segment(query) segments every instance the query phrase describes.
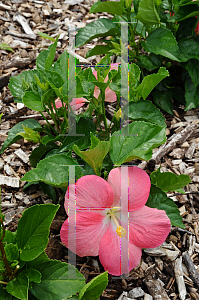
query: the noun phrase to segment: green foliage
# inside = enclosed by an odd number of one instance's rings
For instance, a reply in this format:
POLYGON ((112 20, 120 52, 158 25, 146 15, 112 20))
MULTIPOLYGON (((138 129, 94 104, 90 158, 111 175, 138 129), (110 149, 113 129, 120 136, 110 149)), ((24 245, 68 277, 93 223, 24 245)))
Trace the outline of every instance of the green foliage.
POLYGON ((17 234, 15 240, 15 234, 9 231, 5 231, 5 238, 1 242, 4 247, 8 263, 10 267, 11 276, 4 276, 8 269, 4 267, 4 260, 0 260, 0 300, 8 300, 19 299, 24 300, 33 299, 43 300, 47 299, 58 300, 70 298, 82 289, 82 295, 93 295, 96 300, 107 285, 107 273, 104 273, 97 277, 88 284, 85 290, 85 278, 75 267, 63 262, 48 259, 44 251, 48 241, 49 229, 52 221, 60 205, 47 204, 42 205, 36 205, 29 208, 24 211, 19 221, 18 225, 17 234), (11 262, 18 258, 16 265, 11 262), (5 285, 1 284, 3 279, 5 285))
POLYGON ((153 184, 160 188, 165 192, 177 191, 191 182, 190 177, 184 174, 178 175, 168 172, 161 173, 159 168, 158 170, 151 173, 151 176, 150 174, 152 184, 153 184))
POLYGON ((3 145, 0 151, 0 154, 8 147, 17 141, 21 139, 22 136, 19 135, 20 133, 21 132, 25 134, 24 128, 28 127, 29 128, 35 131, 41 131, 42 129, 41 125, 35 120, 33 119, 27 119, 27 120, 20 122, 13 127, 9 130, 8 137, 6 141, 4 141, 3 145))
POLYGON ((180 213, 177 206, 173 201, 173 200, 167 197, 166 193, 164 193, 161 189, 157 187, 152 184, 151 187, 150 194, 146 204, 147 206, 152 208, 156 208, 160 210, 164 210, 169 218, 171 222, 171 225, 183 228, 185 228, 185 227, 182 221, 182 216, 181 218, 180 213))
POLYGON ((97 2, 91 7, 90 12, 90 13, 105 12, 109 13, 113 15, 122 15, 124 8, 124 0, 120 0, 120 2, 112 1, 114 2, 109 1, 105 2, 101 2, 100 0, 97 2))
POLYGON ((121 133, 118 131, 114 133, 111 137, 110 142, 111 145, 110 156, 112 160, 115 165, 120 165, 126 162, 130 161, 134 159, 149 160, 152 156, 152 150, 160 145, 166 141, 165 127, 161 127, 157 125, 142 121, 137 121, 129 124, 129 133, 126 128, 122 128, 121 133))

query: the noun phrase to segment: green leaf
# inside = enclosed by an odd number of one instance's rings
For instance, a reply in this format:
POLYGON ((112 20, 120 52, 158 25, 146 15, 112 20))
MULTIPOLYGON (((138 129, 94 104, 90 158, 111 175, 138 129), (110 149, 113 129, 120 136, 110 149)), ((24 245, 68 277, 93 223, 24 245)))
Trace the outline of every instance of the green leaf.
MULTIPOLYGON (((69 165, 77 165, 77 162, 72 158, 65 154, 56 154, 54 155, 46 158, 42 160, 37 164, 36 168, 31 170, 25 174, 21 181, 41 181, 56 187, 63 188, 67 188, 68 184, 68 173, 69 165)), ((80 167, 76 167, 76 174, 77 174, 81 173, 81 169, 80 167)))
POLYGON ((172 115, 173 115, 173 110, 172 97, 173 95, 172 91, 168 89, 167 91, 159 91, 155 89, 152 93, 152 94, 154 98, 154 102, 158 107, 172 115))
POLYGON ((41 205, 35 205, 27 209, 23 212, 22 216, 19 221, 18 225, 17 234, 17 242, 20 252, 20 259, 24 261, 29 261, 34 259, 42 253, 46 247, 48 242, 49 228, 54 217, 60 205, 46 204, 41 205))
POLYGON ((169 72, 163 67, 161 67, 158 71, 158 73, 156 74, 152 74, 145 77, 144 78, 142 81, 142 83, 138 86, 137 91, 140 96, 141 97, 145 100, 147 97, 158 83, 164 79, 165 77, 169 76, 169 72))
POLYGON ((5 230, 5 235, 3 241, 3 243, 7 243, 8 244, 12 243, 15 244, 16 242, 16 233, 14 232, 8 231, 10 230, 5 230))
POLYGON ((9 51, 14 52, 14 51, 8 44, 4 43, 0 43, 0 49, 9 51))
POLYGON ((113 48, 109 45, 96 45, 95 47, 89 50, 86 54, 86 58, 97 55, 104 55, 109 53, 109 49, 110 50, 113 48))
POLYGON ((140 68, 144 68, 148 70, 149 71, 156 69, 161 67, 161 62, 160 58, 152 53, 148 56, 141 55, 138 59, 137 63, 140 68))
POLYGON ((197 87, 198 84, 199 86, 199 61, 196 59, 189 59, 185 66, 185 69, 188 71, 193 83, 193 86, 196 87, 197 87))
POLYGON ((106 287, 108 283, 108 272, 105 272, 101 274, 94 278, 81 289, 79 295, 79 300, 88 300, 86 299, 98 300, 103 291, 106 287))
POLYGON ((94 149, 96 146, 97 148, 97 146, 100 142, 100 140, 95 136, 94 136, 92 132, 90 133, 91 137, 91 143, 90 150, 94 149))
POLYGON ((175 191, 181 188, 182 188, 191 182, 190 177, 186 175, 182 174, 181 175, 177 175, 173 173, 167 172, 161 173, 159 169, 156 171, 152 172, 150 176, 151 180, 151 183, 162 189, 164 192, 175 191))
POLYGON ((124 6, 124 0, 120 0, 120 2, 113 1, 101 2, 100 0, 93 5, 92 6, 89 13, 105 12, 109 13, 113 15, 121 15, 123 14, 124 6))
POLYGON ((44 110, 43 105, 41 99, 42 98, 38 95, 39 94, 35 92, 31 92, 27 91, 27 93, 26 91, 22 99, 22 100, 24 104, 24 105, 33 110, 38 111, 42 111, 44 110))
POLYGON ((82 150, 88 148, 90 145, 90 132, 95 132, 96 128, 95 129, 95 125, 92 120, 88 119, 80 118, 79 122, 76 125, 76 136, 66 136, 59 151, 61 153, 66 151, 67 150, 72 150, 73 146, 76 144, 80 150, 82 150), (78 134, 83 134, 82 136, 80 135, 78 137, 78 134))
POLYGON ((1 284, 0 287, 0 300, 12 300, 12 295, 10 294, 6 291, 6 287, 1 284))
POLYGON ((171 225, 183 228, 185 228, 185 227, 182 221, 182 217, 180 216, 180 212, 177 206, 173 201, 172 199, 168 198, 166 194, 159 188, 153 185, 151 185, 151 188, 149 197, 147 201, 146 206, 153 208, 156 208, 160 210, 164 210, 169 218, 171 222, 171 225))
POLYGON ((180 60, 183 62, 185 62, 192 58, 195 58, 199 60, 199 44, 195 41, 191 39, 183 39, 178 42, 180 54, 180 60))
POLYGON ((8 138, 4 142, 0 152, 1 155, 5 149, 17 141, 21 139, 21 136, 17 135, 18 133, 23 132, 24 132, 23 127, 23 126, 26 127, 26 126, 36 131, 41 131, 42 129, 41 125, 36 120, 32 119, 28 119, 21 122, 20 122, 10 129, 8 134, 8 138))
POLYGON ((36 266, 39 265, 45 261, 49 261, 50 260, 44 250, 41 254, 34 259, 30 261, 26 262, 28 268, 31 268, 36 269, 36 266))
POLYGON ((6 244, 4 247, 6 255, 7 258, 9 262, 13 262, 14 260, 18 260, 19 256, 19 250, 16 244, 13 244, 9 243, 11 244, 6 244))
POLYGON ((199 85, 196 87, 194 87, 194 85, 191 79, 188 78, 185 83, 185 99, 186 103, 185 108, 184 110, 186 111, 199 106, 199 85))
POLYGON ((35 168, 37 164, 40 160, 44 154, 55 148, 57 146, 49 145, 45 145, 41 144, 33 150, 29 158, 29 159, 31 166, 35 168))
POLYGON ((24 71, 20 74, 19 75, 10 77, 10 80, 8 86, 15 100, 15 101, 22 102, 22 99, 24 94, 26 90, 31 91, 35 90, 34 89, 34 84, 36 84, 35 74, 40 80, 40 76, 38 70, 30 70, 28 71, 24 71), (23 83, 27 83, 25 87, 23 83))
POLYGON ((37 35, 38 33, 41 37, 52 41, 55 42, 55 38, 54 38, 43 32, 37 32, 37 35))
POLYGON ((41 282, 41 273, 39 271, 32 268, 25 268, 27 269, 23 269, 20 274, 23 274, 27 276, 30 282, 34 282, 39 283, 41 282))
POLYGON ((153 0, 141 0, 139 4, 138 14, 137 14, 136 18, 142 22, 143 24, 151 26, 151 25, 158 24, 160 23, 160 19, 155 6, 155 1, 153 0))
MULTIPOLYGON (((128 117, 129 119, 134 121, 136 120, 148 122, 158 125, 162 127, 166 127, 165 119, 160 110, 156 108, 156 107, 151 101, 147 100, 140 100, 136 102, 130 102, 129 105, 128 117)), ((126 110, 127 106, 124 106, 123 111, 125 114, 126 110)))
POLYGON ((151 32, 146 39, 145 42, 141 42, 142 45, 147 52, 151 52, 156 54, 159 55, 159 54, 166 57, 172 59, 170 60, 180 61, 179 58, 179 51, 177 42, 174 36, 170 30, 163 28, 158 28, 151 32))
POLYGON ((48 50, 45 50, 41 51, 37 58, 36 63, 36 65, 38 69, 42 69, 49 70, 51 67, 53 63, 55 55, 57 45, 58 37, 57 37, 55 41, 52 45, 49 46, 48 50))
POLYGON ((106 18, 102 18, 86 25, 86 27, 80 29, 77 34, 76 37, 76 47, 78 47, 82 46, 90 41, 95 38, 99 37, 114 36, 118 34, 119 34, 119 32, 116 26, 112 21, 112 20, 106 18))
POLYGON ((115 165, 120 165, 131 160, 136 159, 147 160, 151 159, 152 155, 152 150, 160 145, 166 141, 165 128, 157 125, 141 121, 134 122, 129 125, 129 133, 127 132, 126 127, 122 128, 121 134, 120 131, 115 132, 111 137, 110 141, 111 145, 110 156, 112 160, 115 165))
POLYGON ((168 18, 168 22, 173 22, 173 23, 181 21, 191 17, 195 17, 195 16, 199 15, 198 5, 195 5, 195 0, 192 5, 181 6, 177 12, 169 19, 168 18))
POLYGON ((65 50, 62 55, 61 54, 59 58, 54 64, 54 66, 50 69, 53 71, 57 73, 61 76, 63 80, 63 84, 62 93, 64 95, 68 95, 68 56, 68 52, 65 50))
POLYGON ((110 142, 100 141, 96 147, 92 149, 85 151, 80 151, 77 145, 74 145, 73 148, 74 152, 90 165, 95 171, 96 175, 100 175, 102 164, 103 161, 105 157, 109 151, 110 147, 110 142))
POLYGON ((42 76, 46 81, 53 89, 58 88, 58 89, 62 87, 64 83, 64 81, 59 73, 53 71, 47 70, 41 70, 40 72, 42 76))
POLYGON ((9 281, 6 287, 7 292, 8 292, 12 295, 22 300, 28 300, 28 290, 29 284, 27 276, 26 276, 22 274, 18 274, 14 280, 9 281))
POLYGON ((34 283, 32 285, 31 292, 37 299, 42 300, 58 300, 65 299, 77 293, 85 284, 85 279, 81 273, 73 266, 70 266, 70 270, 74 271, 76 276, 74 277, 70 276, 68 269, 68 264, 58 261, 55 260, 51 261, 44 262, 37 266, 37 270, 41 273, 42 277, 41 279, 41 283, 38 284, 34 283))
POLYGON ((25 132, 26 133, 21 132, 17 134, 21 136, 28 141, 31 141, 35 143, 41 142, 41 138, 39 133, 27 127, 25 127, 22 125, 25 132))

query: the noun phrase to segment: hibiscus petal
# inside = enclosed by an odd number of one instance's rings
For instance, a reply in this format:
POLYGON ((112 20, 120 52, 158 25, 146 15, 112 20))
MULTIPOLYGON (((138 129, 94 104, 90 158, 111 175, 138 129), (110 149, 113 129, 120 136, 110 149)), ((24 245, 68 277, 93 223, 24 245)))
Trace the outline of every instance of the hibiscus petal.
POLYGON ((108 229, 108 230, 103 237, 100 244, 99 249, 99 258, 104 268, 108 272, 113 275, 118 276, 122 274, 126 274, 138 265, 140 261, 142 253, 141 249, 135 246, 128 242, 128 240, 124 237, 120 238, 117 234, 115 230, 111 224, 108 229), (129 261, 128 258, 128 252, 129 254, 129 261))
MULTIPOLYGON (((110 185, 102 178, 98 176, 94 175, 86 175, 77 180, 76 184, 70 184, 69 187, 69 192, 70 202, 74 204, 76 199, 76 204, 78 208, 99 208, 101 209, 106 208, 110 208, 112 205, 114 198, 114 194, 112 189, 110 185)), ((66 193, 65 200, 65 207, 67 213, 69 202, 68 197, 68 193, 66 193)))
MULTIPOLYGON (((141 169, 135 166, 131 166, 133 167, 128 167, 128 176, 129 182, 123 183, 124 189, 128 188, 129 194, 129 211, 134 211, 138 210, 144 206, 149 196, 151 183, 150 184, 150 179, 147 173, 141 169)), ((118 206, 120 202, 121 192, 121 168, 115 168, 110 171, 108 178, 108 182, 111 186, 114 192, 114 206, 118 206)))
POLYGON ((73 252, 80 256, 97 256, 99 252, 99 246, 102 238, 107 230, 109 226, 110 221, 107 220, 104 215, 97 213, 89 211, 85 211, 83 212, 79 212, 74 215, 70 216, 63 224, 60 233, 61 241, 73 252), (76 224, 74 223, 76 218, 76 224), (76 234, 74 233, 76 229, 76 234))
POLYGON ((117 97, 114 91, 112 91, 108 86, 105 91, 105 102, 113 102, 117 101, 117 97))
POLYGON ((145 206, 139 210, 129 213, 129 238, 130 242, 138 247, 143 248, 154 248, 160 245, 164 242, 170 231, 171 227, 170 221, 165 212, 165 211, 154 208, 150 208, 145 206))
POLYGON ((73 110, 76 110, 83 106, 85 103, 89 102, 86 98, 80 97, 82 98, 73 98, 70 104, 73 110))

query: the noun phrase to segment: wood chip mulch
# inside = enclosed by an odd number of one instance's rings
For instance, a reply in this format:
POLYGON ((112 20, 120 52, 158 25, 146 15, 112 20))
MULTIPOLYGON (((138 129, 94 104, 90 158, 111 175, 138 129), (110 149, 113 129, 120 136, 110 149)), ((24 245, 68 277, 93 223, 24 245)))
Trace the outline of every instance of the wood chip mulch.
MULTIPOLYGON (((161 299, 182 299, 199 299, 199 268, 198 264, 199 242, 199 194, 198 190, 199 176, 199 109, 193 109, 185 113, 181 104, 174 108, 174 117, 163 112, 166 118, 167 127, 166 131, 167 137, 167 143, 154 150, 152 159, 148 162, 139 162, 139 166, 150 173, 161 165, 162 171, 189 175, 192 181, 184 190, 185 194, 168 194, 178 206, 186 228, 182 229, 173 227, 165 243, 157 248, 144 250, 142 259, 138 267, 131 271, 129 275, 118 279, 109 274, 109 284, 101 296, 100 300, 111 299, 125 300, 134 299, 142 300, 161 299)), ((102 15, 111 17, 107 14, 89 14, 90 6, 97 1, 81 0, 52 0, 48 1, 32 0, 27 1, 21 0, 4 0, 0 5, 0 43, 7 43, 15 52, 0 50, 0 110, 3 114, 0 133, 0 147, 6 139, 9 131, 16 123, 28 118, 33 118, 37 120, 43 125, 44 121, 38 112, 32 111, 20 104, 14 103, 13 98, 8 88, 8 82, 10 77, 35 67, 35 60, 41 50, 46 49, 52 42, 40 37, 36 32, 43 32, 53 37, 60 34, 57 53, 61 54, 66 49, 70 51, 68 44, 68 28, 72 22, 76 26, 77 30, 102 15)), ((2 201, 1 205, 2 211, 5 215, 5 222, 6 228, 12 231, 16 231, 18 221, 23 211, 32 205, 53 202, 36 186, 32 186, 23 192, 24 182, 19 181, 30 168, 29 157, 36 145, 20 140, 8 148, 0 157, 0 184, 2 188, 2 201)), ((62 201, 61 206, 51 227, 49 242, 46 252, 50 258, 68 262, 68 250, 60 241, 59 232, 62 224, 66 218, 62 201)), ((104 271, 97 257, 77 257, 77 266, 88 282, 95 276, 104 271)), ((99 56, 84 60, 86 52, 94 46, 95 41, 76 50, 76 55, 82 63, 96 63, 100 61, 99 56)), ((111 110, 111 105, 106 108, 111 110)))

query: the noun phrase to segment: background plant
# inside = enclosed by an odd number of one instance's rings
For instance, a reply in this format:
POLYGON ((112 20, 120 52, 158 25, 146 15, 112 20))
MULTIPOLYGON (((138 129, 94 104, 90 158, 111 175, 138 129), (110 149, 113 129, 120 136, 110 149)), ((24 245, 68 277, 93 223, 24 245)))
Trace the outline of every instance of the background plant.
MULTIPOLYGON (((104 2, 98 1, 90 8, 90 13, 107 12, 113 15, 112 20, 103 18, 90 23, 85 27, 79 30, 76 39, 76 46, 79 47, 87 43, 97 37, 103 38, 103 45, 97 45, 92 49, 88 51, 86 57, 94 55, 111 53, 121 57, 121 49, 123 49, 121 42, 121 24, 118 22, 129 22, 129 62, 133 62, 141 68, 141 74, 142 78, 157 71, 161 66, 166 68, 169 72, 170 76, 157 85, 151 96, 157 106, 169 113, 173 115, 172 106, 172 100, 180 103, 184 105, 186 110, 199 106, 199 70, 199 57, 198 53, 199 45, 199 38, 195 30, 198 23, 199 7, 199 1, 180 0, 176 1, 172 0, 168 1, 163 0, 157 1, 153 0, 129 1, 122 0, 119 2, 104 2), (133 2, 133 8, 130 7, 133 2)), ((135 97, 130 97, 130 101, 136 101, 135 97)))

